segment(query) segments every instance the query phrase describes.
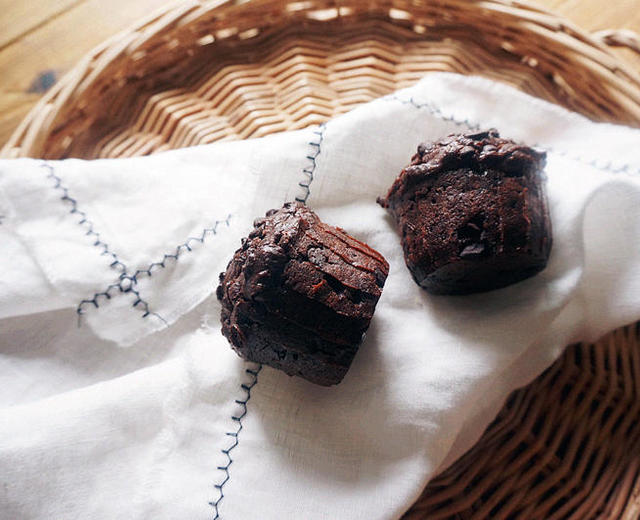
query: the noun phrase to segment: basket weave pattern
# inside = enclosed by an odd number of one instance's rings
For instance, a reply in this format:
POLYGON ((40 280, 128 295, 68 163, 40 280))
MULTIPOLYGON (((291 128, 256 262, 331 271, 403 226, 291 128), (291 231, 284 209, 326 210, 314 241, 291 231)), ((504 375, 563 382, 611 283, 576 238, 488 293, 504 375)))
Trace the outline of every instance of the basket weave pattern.
MULTIPOLYGON (((255 137, 321 123, 356 106, 409 85, 432 70, 481 75, 511 84, 526 92, 563 105, 595 119, 640 126, 640 75, 610 52, 608 44, 640 50, 639 39, 629 32, 588 34, 545 11, 516 0, 366 0, 241 1, 183 2, 158 14, 93 51, 43 99, 18 128, 1 153, 6 157, 125 157, 228 139, 255 137)), ((640 519, 640 345, 638 328, 631 326, 611 334, 594 345, 574 345, 536 381, 512 395, 493 424, 471 450, 429 484, 406 518, 411 519, 640 519)))
POLYGON ((408 85, 429 71, 443 70, 495 78, 598 119, 638 125, 640 118, 640 75, 614 57, 603 42, 633 46, 633 37, 608 33, 596 39, 548 13, 517 1, 417 0, 310 0, 287 2, 280 0, 183 2, 107 42, 92 53, 48 93, 17 130, 3 150, 4 156, 83 157, 109 157, 139 155, 174 147, 256 136, 302 127, 328 119, 366 101, 408 85))
POLYGON ((637 326, 616 331, 594 345, 575 345, 567 349, 563 356, 530 385, 513 393, 496 419, 473 448, 429 484, 410 512, 405 515, 404 520, 469 519, 604 519, 637 520, 640 516, 640 369, 639 330, 637 326))

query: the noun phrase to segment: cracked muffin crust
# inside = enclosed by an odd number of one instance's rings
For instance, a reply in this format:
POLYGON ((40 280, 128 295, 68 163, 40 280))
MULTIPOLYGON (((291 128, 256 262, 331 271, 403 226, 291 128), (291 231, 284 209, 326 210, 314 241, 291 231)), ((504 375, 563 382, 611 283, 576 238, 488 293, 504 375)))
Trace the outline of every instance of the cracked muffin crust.
POLYGON ((235 253, 220 279, 216 294, 222 305, 222 332, 240 356, 248 360, 266 364, 321 385, 327 386, 339 383, 346 373, 368 328, 390 268, 381 254, 337 228, 325 224, 307 207, 299 203, 287 203, 281 209, 268 211, 266 216, 255 221, 253 230, 235 253))
POLYGON ((495 129, 482 132, 450 135, 440 141, 420 145, 410 164, 400 173, 385 198, 379 198, 378 203, 389 210, 395 219, 402 241, 406 263, 416 282, 427 291, 437 294, 466 294, 500 288, 532 276, 545 268, 551 249, 551 226, 542 173, 546 160, 545 153, 500 137, 495 129))

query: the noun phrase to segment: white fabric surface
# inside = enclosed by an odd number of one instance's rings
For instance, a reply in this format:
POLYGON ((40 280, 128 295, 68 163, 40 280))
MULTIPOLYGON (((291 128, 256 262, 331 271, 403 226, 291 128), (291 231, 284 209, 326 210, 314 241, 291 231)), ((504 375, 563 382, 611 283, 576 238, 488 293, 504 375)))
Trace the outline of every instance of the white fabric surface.
POLYGON ((596 123, 488 80, 434 73, 412 88, 364 106, 321 127, 254 140, 197 147, 137 159, 48 162, 33 160, 0 161, 0 422, 0 517, 8 519, 178 519, 317 519, 396 519, 410 506, 434 472, 468 449, 495 415, 509 392, 536 377, 571 341, 592 340, 611 329, 640 318, 640 174, 640 131, 596 123), (339 226, 383 253, 392 267, 370 330, 342 385, 324 389, 265 367, 255 378, 219 333, 219 305, 213 294, 218 277, 255 217, 305 192, 311 174, 308 203, 327 223, 339 226), (547 270, 534 278, 502 290, 468 297, 433 297, 416 287, 405 266, 399 239, 388 216, 376 203, 420 143, 472 125, 498 128, 503 135, 548 149, 548 187, 555 242, 547 270))

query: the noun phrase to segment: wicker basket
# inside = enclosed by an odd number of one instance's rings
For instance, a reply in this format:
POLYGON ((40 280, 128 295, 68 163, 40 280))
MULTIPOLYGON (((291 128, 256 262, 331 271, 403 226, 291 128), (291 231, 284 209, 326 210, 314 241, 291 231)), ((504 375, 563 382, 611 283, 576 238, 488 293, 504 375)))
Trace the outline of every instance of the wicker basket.
MULTIPOLYGON (((1 153, 6 157, 115 157, 141 155, 171 148, 267 134, 317 124, 367 101, 409 85, 429 71, 452 71, 494 78, 597 119, 640 126, 640 75, 607 48, 611 44, 640 51, 639 38, 628 32, 588 34, 541 9, 517 0, 295 0, 237 0, 220 2, 184 2, 167 9, 94 50, 46 95, 19 127, 1 153)), ((545 519, 640 518, 640 328, 632 326, 616 331, 594 345, 571 346, 554 365, 529 386, 514 393, 475 447, 430 483, 406 519, 545 519)))

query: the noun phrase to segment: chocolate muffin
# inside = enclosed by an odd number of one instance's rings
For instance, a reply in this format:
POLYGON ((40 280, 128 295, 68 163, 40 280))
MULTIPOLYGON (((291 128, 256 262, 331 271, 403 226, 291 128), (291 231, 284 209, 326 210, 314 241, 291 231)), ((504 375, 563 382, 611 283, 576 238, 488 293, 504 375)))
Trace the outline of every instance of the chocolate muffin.
POLYGON ((497 289, 530 277, 545 268, 551 249, 551 226, 542 173, 547 154, 499 137, 498 131, 493 130, 449 136, 437 142, 420 145, 410 164, 398 176, 384 199, 378 199, 378 203, 389 210, 394 217, 401 235, 406 263, 416 282, 427 291, 437 294, 465 294, 497 289))
POLYGON ((346 373, 368 328, 388 273, 388 263, 379 253, 345 233, 342 229, 326 225, 310 210, 300 203, 287 203, 279 210, 273 210, 254 222, 254 230, 242 242, 242 247, 236 251, 225 272, 221 274, 217 295, 222 304, 222 332, 240 356, 251 361, 263 363, 321 385, 327 386, 339 383, 346 373))

